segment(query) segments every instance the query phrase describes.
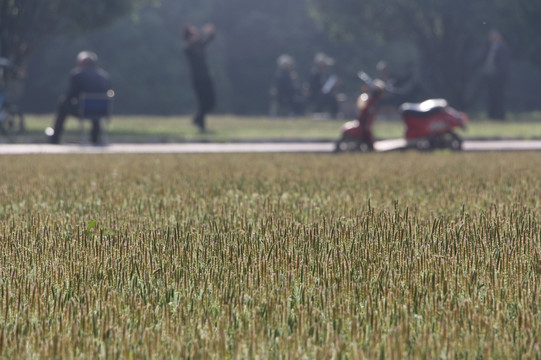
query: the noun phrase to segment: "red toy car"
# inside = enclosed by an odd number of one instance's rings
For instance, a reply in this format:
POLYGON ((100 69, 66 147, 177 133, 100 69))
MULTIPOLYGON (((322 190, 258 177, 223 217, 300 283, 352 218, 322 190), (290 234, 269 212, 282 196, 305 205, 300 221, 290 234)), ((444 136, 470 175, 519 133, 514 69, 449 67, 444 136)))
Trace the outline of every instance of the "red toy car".
POLYGON ((468 122, 468 118, 466 114, 458 111, 448 105, 446 100, 442 99, 431 99, 418 103, 405 103, 400 106, 400 112, 406 126, 405 138, 407 142, 407 146, 421 150, 444 149, 461 150, 462 146, 462 139, 458 136, 454 130, 458 128, 465 128, 468 122))

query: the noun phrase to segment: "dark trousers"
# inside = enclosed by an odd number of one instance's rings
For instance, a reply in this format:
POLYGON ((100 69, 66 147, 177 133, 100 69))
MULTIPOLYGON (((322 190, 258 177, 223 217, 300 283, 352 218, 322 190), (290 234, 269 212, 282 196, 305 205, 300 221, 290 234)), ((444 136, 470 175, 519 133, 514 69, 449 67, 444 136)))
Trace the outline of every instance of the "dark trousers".
POLYGON ((199 82, 194 84, 195 91, 198 103, 198 109, 196 114, 194 118, 194 124, 197 125, 203 132, 205 129, 205 120, 206 114, 212 110, 215 106, 215 94, 213 85, 211 80, 199 82))
POLYGON ((506 79, 502 77, 495 76, 487 77, 487 81, 488 91, 487 93, 488 97, 488 117, 492 119, 505 120, 505 97, 506 79))
MULTIPOLYGON (((62 135, 65 121, 68 116, 78 117, 78 110, 77 103, 69 100, 70 99, 62 99, 59 104, 57 109, 57 113, 54 126, 54 132, 50 139, 51 143, 58 144, 62 135)), ((96 119, 91 119, 92 125, 90 136, 92 144, 99 144, 100 126, 100 119, 98 118, 96 119)))

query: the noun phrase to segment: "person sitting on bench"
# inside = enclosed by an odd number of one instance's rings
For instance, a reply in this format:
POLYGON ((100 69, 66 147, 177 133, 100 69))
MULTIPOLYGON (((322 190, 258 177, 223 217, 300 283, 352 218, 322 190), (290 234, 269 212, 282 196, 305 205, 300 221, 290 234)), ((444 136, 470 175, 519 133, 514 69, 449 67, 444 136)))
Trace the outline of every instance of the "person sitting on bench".
MULTIPOLYGON (((54 125, 54 129, 50 135, 50 143, 54 144, 58 144, 63 131, 64 123, 68 115, 77 116, 79 115, 78 103, 80 95, 84 93, 105 94, 111 89, 109 76, 107 72, 97 66, 98 58, 96 54, 90 51, 82 51, 77 56, 77 65, 70 73, 68 90, 61 98, 58 107, 54 125)), ((98 145, 99 140, 100 126, 99 121, 92 121, 91 142, 98 145)))

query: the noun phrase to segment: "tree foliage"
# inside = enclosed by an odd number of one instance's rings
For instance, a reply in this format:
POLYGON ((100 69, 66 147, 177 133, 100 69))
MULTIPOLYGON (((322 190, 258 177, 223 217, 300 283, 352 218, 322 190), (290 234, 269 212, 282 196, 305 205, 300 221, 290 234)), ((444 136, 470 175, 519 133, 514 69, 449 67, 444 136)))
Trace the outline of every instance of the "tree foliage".
MULTIPOLYGON (((337 1, 316 0, 308 0, 313 15, 326 30, 335 34, 346 34, 353 37, 359 34, 371 34, 384 40, 405 39, 413 41, 416 45, 423 61, 422 65, 427 81, 435 94, 446 97, 463 107, 471 101, 473 82, 478 72, 480 51, 486 41, 486 33, 493 27, 508 29, 515 36, 521 37, 521 30, 535 33, 534 27, 539 28, 539 19, 541 15, 541 3, 537 0, 521 0, 517 2, 502 0, 493 1, 489 0, 346 0, 337 1), (513 22, 523 24, 521 29, 510 29, 511 18, 513 22)), ((528 52, 534 54, 538 48, 537 44, 528 52)))
POLYGON ((89 49, 97 52, 102 66, 110 73, 116 90, 115 111, 131 113, 158 113, 162 114, 187 113, 193 110, 194 100, 181 38, 181 29, 184 24, 191 23, 199 27, 208 22, 214 23, 217 29, 216 39, 207 48, 208 59, 217 89, 218 99, 217 111, 240 114, 256 114, 267 113, 269 106, 269 91, 276 67, 276 58, 286 52, 295 58, 299 75, 302 80, 307 79, 317 52, 324 51, 336 59, 337 66, 332 70, 345 78, 342 90, 351 82, 357 90, 359 82, 355 75, 368 53, 358 50, 359 46, 348 46, 344 49, 343 44, 337 44, 316 28, 314 21, 307 13, 306 5, 303 1, 275 0, 271 2, 258 3, 248 0, 162 0, 159 5, 142 7, 133 17, 120 19, 110 26, 83 34, 59 36, 40 51, 30 64, 27 85, 28 107, 35 111, 47 111, 66 85, 57 79, 64 79, 78 50, 89 49))
MULTIPOLYGON (((514 44, 518 54, 522 55, 530 59, 536 65, 541 69, 541 21, 538 20, 541 18, 541 1, 535 0, 517 0, 507 4, 506 9, 505 16, 501 18, 502 27, 507 35, 510 41, 514 44)), ((503 0, 498 0, 501 2, 506 2, 503 0)))
POLYGON ((67 31, 82 31, 108 25, 115 19, 129 12, 143 0, 99 0, 85 1, 63 0, 0 0, 0 56, 8 58, 16 64, 20 66, 25 64, 31 54, 38 49, 40 45, 54 34, 58 34, 67 31))
MULTIPOLYGON (((285 52, 294 57, 300 81, 307 81, 316 52, 324 51, 336 60, 331 70, 340 78, 340 91, 354 98, 359 94, 361 84, 356 74, 361 69, 375 76, 375 64, 385 58, 399 73, 404 64, 420 59, 416 44, 430 43, 423 54, 434 56, 434 64, 423 55, 422 69, 430 79, 435 95, 445 96, 452 91, 460 94, 462 83, 454 80, 474 75, 477 58, 484 43, 488 29, 495 25, 491 19, 498 12, 493 8, 475 23, 462 16, 463 12, 483 12, 486 0, 448 2, 437 0, 432 5, 426 0, 417 0, 425 7, 410 0, 395 0, 403 8, 388 8, 373 0, 343 0, 332 2, 311 3, 313 14, 325 26, 322 30, 308 14, 305 0, 279 0, 267 1, 239 0, 156 0, 151 4, 141 7, 130 16, 121 17, 110 25, 90 31, 81 31, 96 23, 84 19, 68 22, 67 18, 55 24, 55 35, 59 33, 28 60, 24 105, 26 112, 53 112, 59 95, 65 90, 68 70, 74 65, 75 55, 81 50, 93 50, 99 55, 100 65, 110 73, 116 92, 115 113, 172 115, 190 113, 196 108, 180 34, 183 24, 191 23, 199 27, 208 22, 215 23, 217 30, 216 38, 208 48, 208 59, 217 90, 218 105, 215 112, 241 114, 267 114, 269 107, 269 90, 276 68, 276 58, 285 52), (470 50, 448 51, 453 44, 467 45, 470 50), (448 76, 439 81, 444 84, 442 91, 436 92, 437 79, 448 76), (443 17, 431 16, 444 11, 448 13, 443 17), (459 66, 471 71, 468 76, 459 66), (370 12, 379 20, 371 21, 370 12), (438 71, 445 68, 450 74, 438 71), (447 25, 453 19, 453 28, 447 25)), ((525 67, 519 66, 526 81, 516 85, 520 91, 511 91, 514 106, 537 106, 540 80, 525 67)), ((89 4, 104 4, 110 0, 79 1, 71 0, 73 8, 69 12, 72 20, 77 13, 83 18, 89 4)), ((520 15, 518 6, 508 18, 510 30, 520 15)), ((521 39, 512 38, 506 24, 500 21, 512 46, 521 39)), ((473 92, 470 84, 465 90, 473 92)), ((388 5, 390 0, 379 0, 388 5)), ((32 3, 45 0, 27 0, 32 3)), ((126 1, 114 0, 120 4, 126 1)))

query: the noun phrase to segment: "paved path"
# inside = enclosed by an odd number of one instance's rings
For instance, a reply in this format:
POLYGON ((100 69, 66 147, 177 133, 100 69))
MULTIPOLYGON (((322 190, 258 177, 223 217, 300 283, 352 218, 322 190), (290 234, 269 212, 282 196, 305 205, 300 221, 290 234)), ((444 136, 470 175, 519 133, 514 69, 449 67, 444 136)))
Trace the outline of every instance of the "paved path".
MULTIPOLYGON (((334 148, 334 142, 255 142, 253 143, 176 143, 154 144, 113 144, 106 146, 75 145, 71 144, 63 145, 35 144, 0 144, 0 155, 33 154, 91 154, 154 153, 243 153, 247 152, 262 153, 275 153, 279 152, 292 153, 331 153, 334 148)), ((488 141, 479 141, 464 141, 463 146, 464 151, 541 151, 541 140, 522 140, 510 141, 506 140, 488 141)), ((401 139, 377 141, 374 148, 379 152, 395 150, 405 145, 405 141, 401 139)))

